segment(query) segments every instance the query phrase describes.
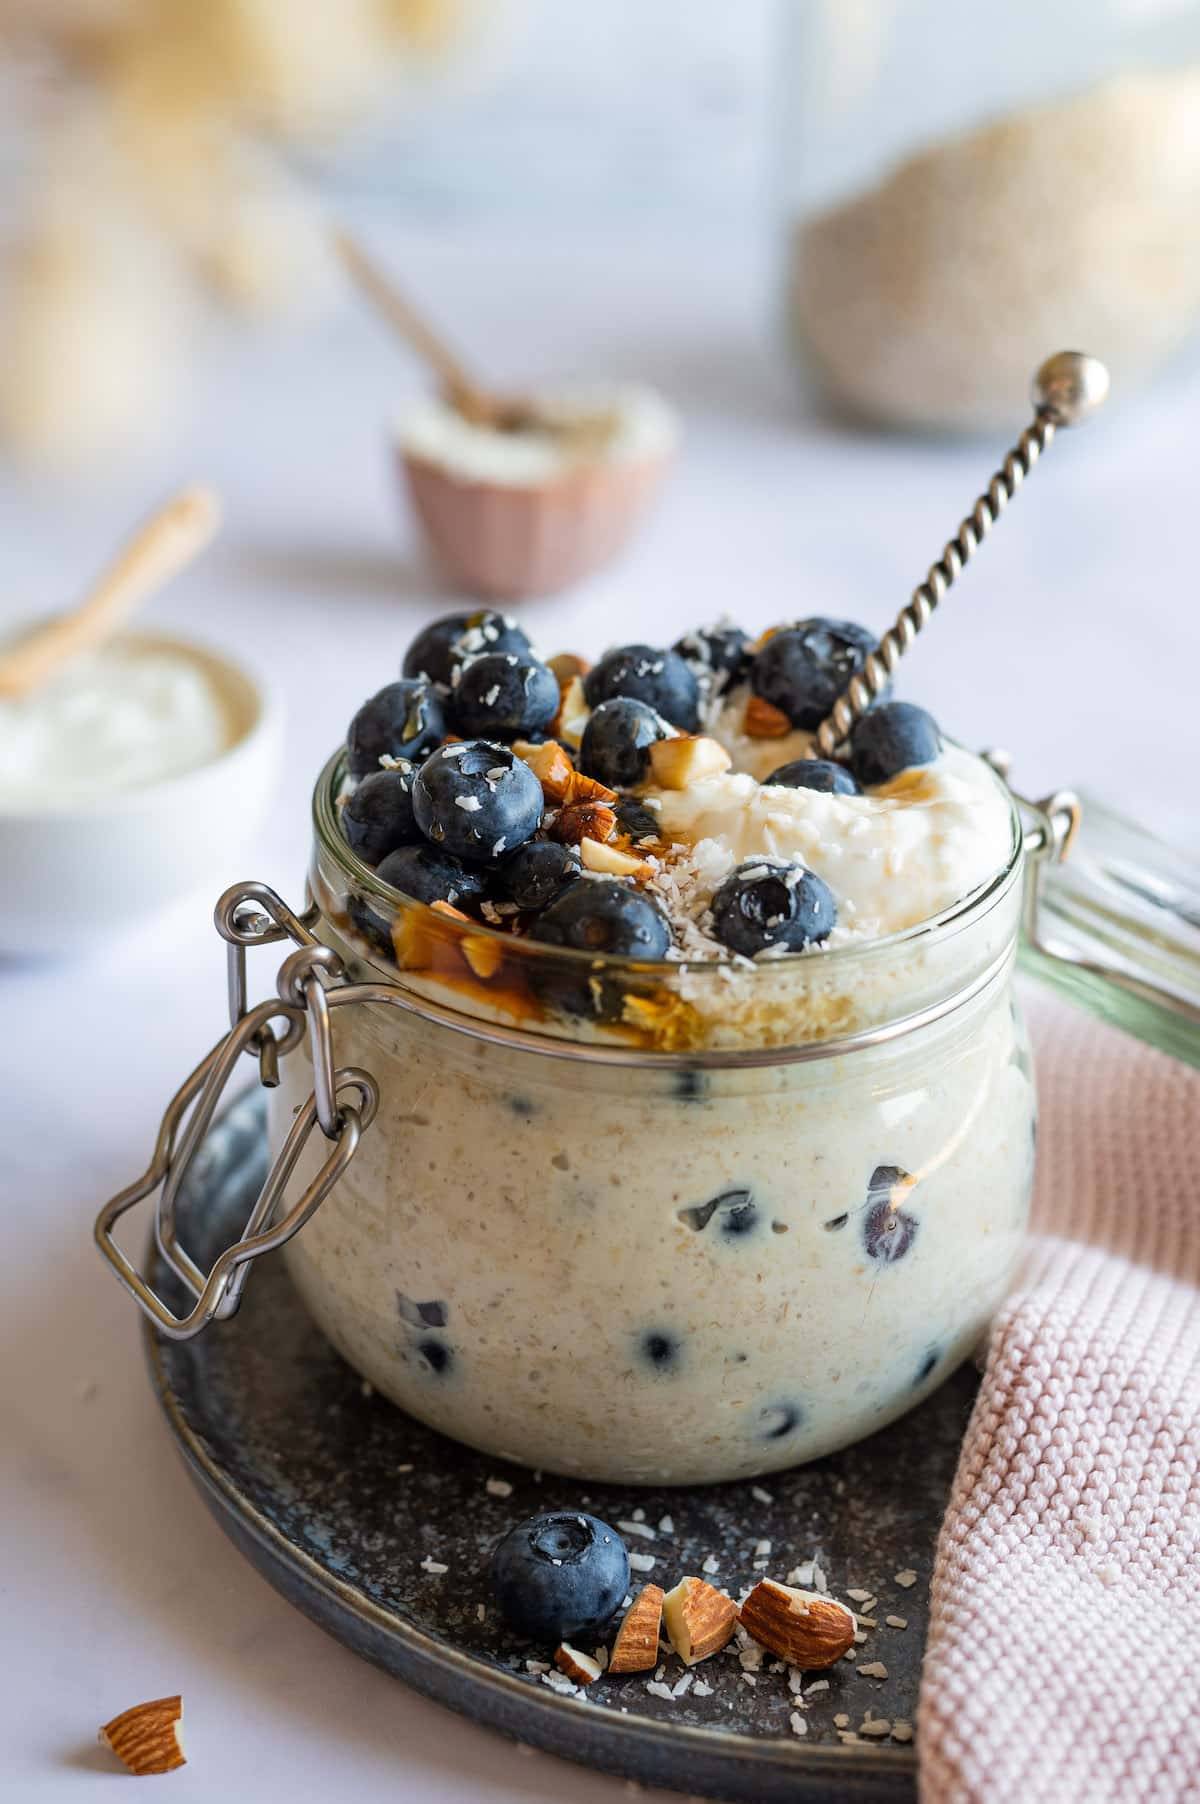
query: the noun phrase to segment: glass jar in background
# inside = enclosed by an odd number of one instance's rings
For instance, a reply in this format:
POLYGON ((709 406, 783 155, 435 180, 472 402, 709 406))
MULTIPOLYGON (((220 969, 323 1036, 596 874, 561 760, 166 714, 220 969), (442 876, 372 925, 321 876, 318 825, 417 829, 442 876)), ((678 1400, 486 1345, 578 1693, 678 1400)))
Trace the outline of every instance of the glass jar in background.
POLYGON ((1116 389, 1127 390, 1153 372, 1186 340, 1200 311, 1200 2, 1192 0, 1014 0, 997 13, 942 0, 786 0, 780 9, 776 154, 786 221, 786 307, 789 333, 809 368, 843 408, 884 425, 954 431, 997 430, 1012 424, 1012 402, 1050 346, 1081 344, 1108 363, 1116 389))

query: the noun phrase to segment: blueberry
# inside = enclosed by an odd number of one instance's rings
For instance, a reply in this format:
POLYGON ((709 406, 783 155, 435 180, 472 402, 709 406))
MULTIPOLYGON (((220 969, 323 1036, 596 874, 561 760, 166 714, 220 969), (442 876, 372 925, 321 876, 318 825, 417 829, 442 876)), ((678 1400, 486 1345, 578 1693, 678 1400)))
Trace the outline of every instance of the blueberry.
POLYGON ((685 732, 694 732, 698 725, 699 685, 694 671, 677 652, 657 649, 640 643, 609 650, 584 678, 585 697, 591 709, 618 696, 629 697, 646 703, 677 728, 685 732))
POLYGON ((919 1226, 916 1216, 899 1206, 906 1195, 914 1188, 916 1180, 900 1167, 881 1166, 875 1169, 868 1184, 868 1196, 862 1223, 863 1244, 868 1255, 881 1264, 895 1263, 909 1252, 915 1240, 919 1226))
MULTIPOLYGON (((520 657, 530 657, 533 653, 532 644, 527 634, 512 617, 492 610, 480 610, 468 616, 465 626, 454 642, 452 649, 452 663, 460 664, 479 656, 498 653, 514 654, 520 657)), ((451 681, 455 681, 452 670, 451 681)))
POLYGON ((447 730, 442 705, 433 685, 425 678, 400 679, 385 686, 359 708, 347 732, 348 764, 351 775, 358 779, 379 769, 381 755, 417 761, 439 744, 447 730))
POLYGON ((738 1238, 752 1231, 758 1221, 758 1210, 748 1189, 736 1189, 721 1194, 701 1204, 683 1208, 677 1211, 678 1218, 684 1225, 697 1232, 703 1231, 715 1216, 722 1236, 726 1238, 738 1238))
POLYGON ((402 1320, 409 1325, 415 1327, 444 1327, 448 1319, 448 1306, 441 1301, 418 1302, 397 1291, 397 1307, 402 1320))
POLYGON ((746 633, 734 625, 717 624, 687 633, 675 643, 673 650, 687 661, 714 695, 722 695, 747 677, 751 663, 750 640, 746 633))
POLYGON ((532 770, 507 747, 484 739, 450 744, 433 753, 414 778, 412 795, 415 818, 421 831, 439 847, 467 860, 493 864, 530 838, 542 822, 543 802, 542 788, 532 770))
POLYGON ((631 787, 642 780, 648 768, 650 746, 668 736, 666 725, 657 711, 646 702, 630 697, 614 697, 599 704, 589 716, 580 743, 579 769, 585 774, 614 789, 631 787))
POLYGON ((459 908, 483 896, 484 882, 482 875, 434 845, 418 844, 399 848, 387 856, 378 867, 377 877, 410 898, 428 904, 441 900, 459 908))
POLYGON ((621 796, 611 805, 616 816, 617 827, 636 844, 648 839, 659 840, 661 830, 657 815, 634 797, 621 796))
POLYGON ((346 903, 348 918, 376 955, 395 962, 395 951, 389 922, 359 896, 349 895, 346 903))
POLYGON ((614 879, 596 878, 571 886, 549 905, 531 927, 531 937, 542 942, 596 954, 607 954, 641 960, 662 959, 671 943, 670 925, 657 904, 646 896, 614 879))
POLYGON ((666 1369, 674 1364, 678 1356, 680 1345, 678 1337, 668 1332, 660 1331, 650 1331, 639 1337, 638 1348, 642 1358, 657 1369, 666 1369))
POLYGON ((877 643, 873 634, 852 622, 813 617, 777 631, 768 638, 753 661, 751 680, 754 691, 787 715, 793 726, 814 730, 820 724, 877 643))
POLYGON ((678 1100, 685 1102, 701 1102, 705 1100, 708 1086, 707 1076, 703 1071, 693 1070, 680 1070, 673 1075, 673 1093, 678 1100))
POLYGON ((849 770, 834 761, 818 759, 798 759, 782 765, 764 780, 767 785, 809 789, 823 793, 853 795, 861 794, 859 785, 849 770))
POLYGON ((397 847, 417 841, 420 837, 413 815, 411 785, 415 767, 405 760, 401 768, 378 770, 364 777, 343 806, 341 818, 343 833, 352 850, 368 864, 375 865, 397 847))
POLYGON ((520 1635, 551 1648, 588 1631, 597 1631, 605 1625, 626 1596, 631 1576, 627 1549, 615 1530, 596 1517, 580 1513, 553 1512, 530 1519, 510 1531, 494 1549, 490 1564, 490 1587, 506 1620, 520 1635))
POLYGON ((713 931, 717 938, 734 952, 751 957, 771 946, 783 946, 792 951, 826 939, 837 921, 836 904, 827 883, 801 865, 762 859, 742 864, 722 882, 711 903, 713 931))
POLYGON ((535 839, 528 842, 504 862, 496 874, 494 889, 501 897, 525 911, 542 909, 583 873, 578 849, 552 841, 535 839))
POLYGON ((851 740, 851 762, 858 781, 864 786, 882 785, 906 769, 932 763, 940 753, 942 742, 937 724, 927 711, 914 704, 900 701, 882 704, 872 708, 855 727, 851 740))
MULTIPOLYGON (((530 937, 550 945, 641 960, 663 958, 671 942, 670 926, 659 907, 648 897, 616 879, 590 878, 567 887, 531 924, 530 937)), ((570 1015, 601 1020, 620 1020, 629 988, 627 980, 589 966, 579 970, 544 961, 545 968, 534 968, 530 975, 539 994, 570 1015)))
POLYGON ((790 1403, 777 1403, 768 1405, 761 1410, 759 1417, 762 1438, 768 1440, 780 1440, 800 1426, 803 1420, 803 1412, 797 1405, 790 1403))
POLYGON ((488 610, 467 613, 454 613, 431 623, 413 641, 404 657, 402 671, 405 677, 424 675, 444 689, 452 688, 464 663, 470 658, 489 653, 508 652, 526 656, 532 649, 528 636, 510 617, 488 610))
POLYGON ((431 1337, 417 1343, 416 1351, 430 1371, 438 1375, 444 1375, 453 1364, 453 1354, 445 1344, 431 1337))
POLYGON ((480 656, 466 664, 452 693, 451 710, 456 728, 466 737, 526 737, 547 727, 557 713, 560 697, 558 684, 552 672, 537 660, 510 652, 495 652, 480 656))

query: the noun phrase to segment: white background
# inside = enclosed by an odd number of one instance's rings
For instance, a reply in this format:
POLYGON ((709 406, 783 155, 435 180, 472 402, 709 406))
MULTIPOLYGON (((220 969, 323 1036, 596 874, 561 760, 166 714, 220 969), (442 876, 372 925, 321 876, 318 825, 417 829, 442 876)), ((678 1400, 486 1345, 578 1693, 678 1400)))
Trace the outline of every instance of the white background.
MULTIPOLYGON (((162 463, 75 491, 0 483, 1 610, 12 618, 65 604, 152 495, 193 474, 216 479, 228 497, 229 529, 219 548, 157 607, 157 617, 257 661, 287 698, 288 778, 254 844, 199 895, 90 958, 0 965, 0 1106, 4 1249, 0 1322, 0 1785, 23 1804, 110 1796, 110 1761, 92 1742, 98 1723, 142 1697, 183 1691, 192 1763, 169 1782, 178 1797, 394 1800, 616 1800, 620 1784, 530 1757, 425 1703, 353 1658, 281 1602, 224 1541, 186 1480, 148 1394, 133 1308, 102 1270, 89 1242, 95 1207, 145 1162, 164 1100, 223 1025, 223 951, 207 920, 212 899, 229 880, 255 874, 300 899, 311 779, 361 698, 394 675, 404 645, 422 619, 450 604, 425 566, 392 484, 384 426, 416 381, 404 359, 350 306, 312 336, 233 341, 205 368, 196 414, 162 463)), ((486 366, 511 377, 584 370, 648 376, 678 401, 687 422, 686 452, 657 517, 625 561, 572 594, 522 611, 544 648, 595 650, 631 634, 667 641, 685 625, 727 610, 752 628, 783 617, 826 611, 885 626, 984 481, 1001 447, 878 439, 837 428, 807 402, 768 333, 772 251, 758 230, 729 221, 685 234, 604 220, 573 228, 474 222, 377 232, 378 241, 486 366)), ((1195 834, 1195 507, 1200 373, 1186 367, 1079 438, 1063 437, 911 659, 903 687, 970 744, 1005 743, 1029 792, 1081 781, 1138 814, 1195 834)))

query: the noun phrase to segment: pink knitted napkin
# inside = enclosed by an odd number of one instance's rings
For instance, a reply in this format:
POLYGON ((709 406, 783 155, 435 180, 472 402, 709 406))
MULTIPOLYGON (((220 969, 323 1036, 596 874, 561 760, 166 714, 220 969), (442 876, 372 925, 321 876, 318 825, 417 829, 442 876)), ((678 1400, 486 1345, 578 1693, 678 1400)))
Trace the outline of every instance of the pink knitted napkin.
POLYGON ((1173 1804, 1200 1794, 1200 1074, 1060 1003, 1031 994, 1029 1004, 1042 1109, 1032 1238, 1013 1294, 995 1323, 983 1383, 967 1434, 937 1552, 918 1728, 922 1804, 1173 1804))

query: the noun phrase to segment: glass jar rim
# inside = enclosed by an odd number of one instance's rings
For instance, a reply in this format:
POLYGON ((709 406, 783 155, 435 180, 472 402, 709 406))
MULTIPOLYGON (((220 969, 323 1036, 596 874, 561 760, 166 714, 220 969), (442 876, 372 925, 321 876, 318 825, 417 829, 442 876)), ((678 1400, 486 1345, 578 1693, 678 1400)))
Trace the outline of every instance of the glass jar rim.
MULTIPOLYGON (((1005 863, 987 881, 937 914, 891 934, 831 948, 816 948, 781 954, 748 966, 731 960, 684 959, 638 960, 522 939, 522 955, 563 968, 668 979, 673 975, 721 983, 733 970, 751 980, 777 978, 781 970, 793 970, 818 960, 824 970, 857 971, 918 946, 940 945, 981 920, 1004 901, 1023 866, 1024 832, 1016 801, 1000 775, 988 765, 993 780, 1006 801, 1010 822, 1010 847, 1005 863)), ((337 749, 322 768, 313 791, 312 818, 317 843, 361 893, 377 898, 395 912, 398 902, 417 908, 422 905, 379 879, 374 869, 356 855, 340 830, 336 803, 346 777, 344 748, 337 749)), ((461 922, 462 934, 489 939, 511 950, 514 936, 473 918, 461 922)), ((368 958, 384 974, 387 967, 368 958)), ((459 926, 449 917, 443 925, 459 926)))

